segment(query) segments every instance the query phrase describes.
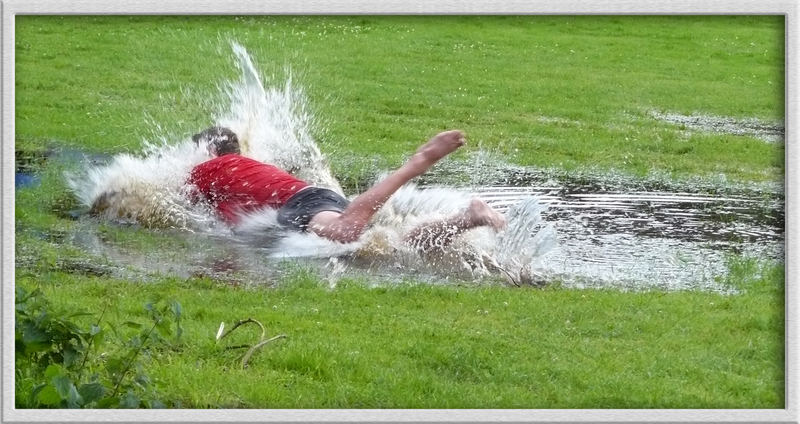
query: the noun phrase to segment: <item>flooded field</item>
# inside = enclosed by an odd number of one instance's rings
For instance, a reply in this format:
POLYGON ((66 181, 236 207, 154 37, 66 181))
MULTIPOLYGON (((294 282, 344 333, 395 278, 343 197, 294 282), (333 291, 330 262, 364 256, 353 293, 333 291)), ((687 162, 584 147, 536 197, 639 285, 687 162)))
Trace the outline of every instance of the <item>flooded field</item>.
MULTIPOLYGON (((64 176, 80 208, 59 215, 77 220, 74 232, 66 234, 38 234, 44 239, 81 249, 108 262, 101 264, 72 261, 58 266, 86 273, 142 280, 151 275, 206 276, 236 284, 273 285, 284 273, 298 265, 315 267, 332 284, 345 275, 377 283, 411 280, 441 284, 472 281, 518 285, 562 284, 568 287, 730 291, 723 281, 733 255, 762 259, 783 260, 784 198, 780 184, 736 184, 707 180, 675 182, 669 176, 644 179, 601 173, 552 171, 514 167, 478 150, 469 162, 447 161, 394 195, 376 217, 374 226, 356 243, 344 245, 309 235, 277 230, 274 210, 253 218, 249 227, 229 228, 216 220, 208 205, 192 204, 186 195, 186 176, 193 167, 209 158, 208 149, 188 139, 165 139, 147 144, 141 154, 89 155, 67 149, 31 154, 17 151, 16 189, 40 185, 40 176, 35 171, 49 163, 72 163, 77 171, 64 176), (509 216, 509 228, 498 235, 485 228, 470 230, 437 255, 415 251, 403 242, 403 234, 426 220, 441 218, 462 210, 475 195, 509 216)), ((355 192, 341 188, 311 134, 312 117, 307 112, 302 91, 290 84, 265 86, 245 49, 233 44, 242 79, 222 85, 230 103, 221 107, 215 123, 232 129, 241 139, 243 154, 294 172, 306 182, 346 194, 355 192)), ((17 265, 32 260, 35 254, 18 245, 17 265)))
MULTIPOLYGON (((572 179, 516 169, 494 174, 480 185, 445 189, 480 197, 499 211, 508 213, 510 207, 532 197, 547 208, 542 213, 543 222, 554 226, 557 241, 551 249, 531 262, 529 284, 547 284, 557 281, 567 287, 678 290, 682 289, 729 290, 722 284, 731 255, 782 260, 784 236, 784 202, 782 193, 767 190, 718 187, 716 191, 696 185, 679 188, 669 182, 658 184, 616 178, 588 181, 585 177, 572 179)), ((306 255, 295 253, 289 259, 276 254, 274 243, 282 235, 261 234, 258 238, 227 232, 194 232, 176 229, 149 230, 137 229, 167 241, 140 248, 115 240, 114 231, 133 231, 124 225, 103 223, 94 218, 76 212, 77 231, 59 237, 60 242, 78 247, 107 260, 106 265, 76 263, 64 265, 95 274, 141 279, 152 274, 164 274, 182 277, 207 276, 234 284, 273 284, 287 271, 300 266, 314 268, 333 284, 342 276, 362 278, 378 283, 415 279, 437 284, 469 280, 469 276, 452 277, 449 273, 438 273, 409 260, 370 260, 350 249, 330 249, 330 245, 303 243, 300 248, 308 250, 306 255)), ((486 275, 475 276, 475 280, 504 282, 503 272, 496 272, 486 280, 486 275)), ((435 180, 443 175, 432 174, 419 189, 441 187, 435 180)), ((19 173, 30 179, 35 178, 21 169, 19 173)), ((92 163, 103 159, 94 157, 92 163)))
POLYGON ((547 184, 535 184, 528 186, 498 186, 477 188, 473 191, 501 211, 523 196, 536 196, 549 207, 542 216, 557 228, 558 242, 555 249, 536 263, 540 273, 563 278, 568 284, 580 287, 608 287, 686 289, 697 288, 717 290, 719 281, 725 276, 729 257, 734 254, 749 257, 783 259, 784 221, 783 202, 780 195, 748 193, 709 194, 689 191, 672 192, 659 190, 625 189, 605 189, 599 184, 587 184, 583 182, 551 181, 547 184))

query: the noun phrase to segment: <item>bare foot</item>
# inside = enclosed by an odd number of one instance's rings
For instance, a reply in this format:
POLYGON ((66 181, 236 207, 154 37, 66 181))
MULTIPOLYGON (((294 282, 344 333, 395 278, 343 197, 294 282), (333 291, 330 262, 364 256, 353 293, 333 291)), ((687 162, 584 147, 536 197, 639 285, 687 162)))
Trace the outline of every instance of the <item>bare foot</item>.
POLYGON ((492 208, 483 201, 476 198, 471 201, 470 205, 465 213, 467 219, 471 226, 491 226, 495 231, 499 231, 505 228, 507 224, 505 217, 492 208))
POLYGON ((415 155, 424 158, 424 162, 430 166, 437 162, 445 156, 451 153, 466 143, 465 135, 462 131, 456 130, 452 130, 437 134, 427 142, 418 148, 415 155))

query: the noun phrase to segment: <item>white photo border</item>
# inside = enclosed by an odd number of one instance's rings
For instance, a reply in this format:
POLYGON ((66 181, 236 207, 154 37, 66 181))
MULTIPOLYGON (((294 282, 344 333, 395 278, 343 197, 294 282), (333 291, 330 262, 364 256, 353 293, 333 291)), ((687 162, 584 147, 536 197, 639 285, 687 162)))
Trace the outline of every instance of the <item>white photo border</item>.
POLYGON ((796 127, 798 123, 798 2, 776 0, 692 1, 610 0, 589 2, 579 0, 545 1, 497 0, 435 1, 413 0, 324 0, 301 2, 294 0, 256 1, 186 1, 166 0, 130 2, 119 1, 16 0, 2 2, 2 228, 2 357, 2 422, 434 422, 798 422, 798 346, 797 303, 798 263, 797 259, 798 143, 796 127), (785 359, 785 409, 655 410, 504 410, 497 409, 449 410, 332 410, 328 409, 288 410, 127 410, 123 413, 117 410, 24 410, 14 408, 14 344, 13 340, 14 258, 14 192, 12 167, 14 162, 14 59, 15 15, 59 15, 114 14, 204 15, 270 14, 275 15, 338 15, 359 14, 382 15, 402 14, 407 15, 515 15, 526 14, 549 15, 698 15, 783 15, 785 19, 785 110, 786 118, 785 163, 786 224, 785 359))

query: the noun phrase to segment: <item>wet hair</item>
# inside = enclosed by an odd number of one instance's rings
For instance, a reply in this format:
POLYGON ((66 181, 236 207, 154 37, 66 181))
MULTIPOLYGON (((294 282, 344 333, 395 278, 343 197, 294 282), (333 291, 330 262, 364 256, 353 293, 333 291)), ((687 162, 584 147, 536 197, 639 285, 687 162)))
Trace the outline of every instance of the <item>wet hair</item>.
POLYGON ((237 153, 235 154, 241 153, 238 138, 234 132, 229 129, 224 127, 214 126, 192 136, 192 140, 199 145, 201 141, 206 142, 212 151, 216 156, 220 156, 231 153, 237 153))

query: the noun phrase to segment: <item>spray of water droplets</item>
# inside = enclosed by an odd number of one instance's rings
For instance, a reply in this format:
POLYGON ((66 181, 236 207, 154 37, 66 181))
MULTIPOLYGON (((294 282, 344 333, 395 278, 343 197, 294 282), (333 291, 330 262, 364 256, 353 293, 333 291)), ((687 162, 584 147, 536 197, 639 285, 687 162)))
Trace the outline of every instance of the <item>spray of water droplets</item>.
MULTIPOLYGON (((141 155, 119 154, 107 165, 90 168, 81 173, 68 176, 69 184, 81 202, 105 219, 133 221, 145 226, 157 228, 174 228, 225 235, 232 240, 257 246, 272 257, 348 257, 354 263, 387 266, 410 270, 426 270, 445 275, 460 274, 468 277, 498 275, 517 283, 528 281, 533 260, 543 255, 555 245, 554 228, 543 224, 540 215, 542 207, 534 197, 523 201, 508 211, 509 227, 498 234, 486 228, 473 229, 459 237, 445 249, 424 253, 415 250, 404 241, 404 234, 421 224, 450 216, 466 208, 471 198, 470 193, 447 188, 420 189, 411 183, 401 188, 376 215, 371 226, 358 242, 349 244, 335 243, 311 234, 284 231, 277 224, 274 210, 263 210, 245 216, 236 228, 230 229, 216 219, 210 207, 189 202, 186 181, 192 168, 210 158, 206 145, 197 145, 188 137, 172 142, 146 143, 141 155)), ((243 155, 278 166, 311 184, 344 193, 312 136, 313 116, 308 110, 303 91, 289 78, 285 83, 265 86, 247 51, 235 42, 232 46, 241 78, 222 84, 224 101, 218 108, 213 124, 231 128, 239 137, 243 155)))

